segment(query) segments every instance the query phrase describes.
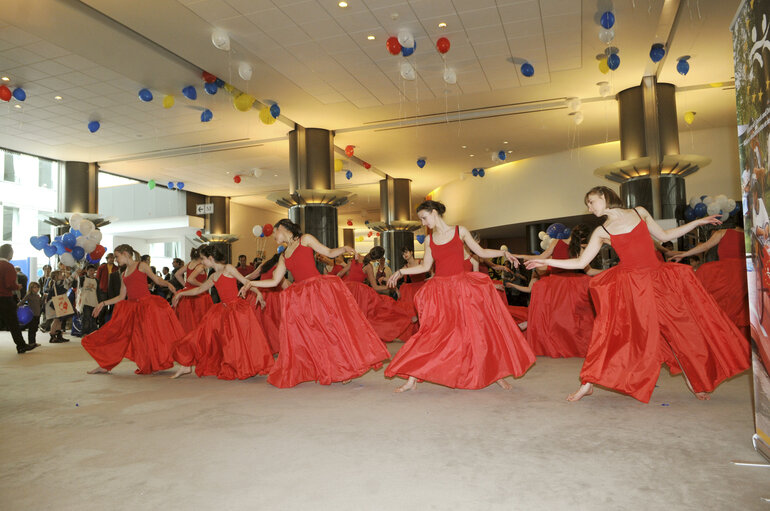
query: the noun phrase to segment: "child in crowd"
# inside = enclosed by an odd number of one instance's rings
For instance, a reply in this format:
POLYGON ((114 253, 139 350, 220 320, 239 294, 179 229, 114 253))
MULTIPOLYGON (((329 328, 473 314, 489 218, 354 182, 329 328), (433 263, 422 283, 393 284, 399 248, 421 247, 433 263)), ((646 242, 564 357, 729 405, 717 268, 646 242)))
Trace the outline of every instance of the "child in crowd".
POLYGON ((81 317, 81 331, 83 336, 87 335, 97 329, 96 322, 92 315, 93 311, 99 302, 97 295, 98 282, 95 277, 96 265, 89 265, 86 269, 86 274, 81 277, 79 283, 76 303, 78 311, 81 317))
POLYGON ((58 343, 69 342, 69 339, 63 338, 62 318, 56 317, 52 300, 58 295, 62 295, 66 296, 70 282, 65 278, 65 274, 60 270, 52 272, 48 292, 45 297, 46 309, 46 317, 53 319, 50 329, 50 336, 49 343, 58 343))
POLYGON ((33 314, 33 319, 27 324, 28 334, 28 345, 34 347, 40 346, 36 341, 36 334, 38 329, 42 308, 42 298, 39 293, 40 289, 39 283, 34 281, 29 285, 29 289, 26 295, 20 301, 19 306, 28 305, 33 314))

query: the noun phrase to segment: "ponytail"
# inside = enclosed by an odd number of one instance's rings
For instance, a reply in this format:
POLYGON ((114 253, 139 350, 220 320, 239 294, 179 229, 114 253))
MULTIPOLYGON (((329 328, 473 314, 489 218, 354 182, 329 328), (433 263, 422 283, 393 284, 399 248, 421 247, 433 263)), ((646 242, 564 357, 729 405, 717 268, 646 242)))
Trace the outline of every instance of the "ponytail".
POLYGON ((130 245, 126 244, 121 244, 114 248, 113 252, 120 252, 126 254, 130 254, 133 260, 138 263, 141 262, 141 254, 135 250, 130 245))
POLYGON ((292 236, 296 238, 300 238, 303 234, 298 224, 296 224, 289 219, 280 219, 274 226, 274 228, 282 227, 290 232, 291 232, 292 236))

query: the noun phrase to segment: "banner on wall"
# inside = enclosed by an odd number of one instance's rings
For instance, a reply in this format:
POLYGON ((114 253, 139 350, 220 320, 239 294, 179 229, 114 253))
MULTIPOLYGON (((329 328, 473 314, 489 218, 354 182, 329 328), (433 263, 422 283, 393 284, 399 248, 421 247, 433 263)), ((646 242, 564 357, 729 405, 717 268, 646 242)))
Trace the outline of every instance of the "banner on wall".
POLYGON ((770 165, 770 0, 743 0, 732 23, 739 152, 746 240, 752 258, 747 265, 751 324, 755 411, 755 448, 770 460, 770 360, 770 219, 767 213, 770 181, 766 173, 770 165))

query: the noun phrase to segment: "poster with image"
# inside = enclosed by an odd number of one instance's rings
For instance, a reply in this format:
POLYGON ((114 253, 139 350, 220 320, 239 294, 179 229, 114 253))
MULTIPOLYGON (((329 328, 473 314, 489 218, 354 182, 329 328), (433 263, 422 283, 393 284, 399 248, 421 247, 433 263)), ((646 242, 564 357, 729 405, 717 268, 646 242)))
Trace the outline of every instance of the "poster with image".
POLYGON ((770 220, 768 213, 769 184, 767 170, 770 166, 770 50, 770 0, 743 0, 732 24, 739 153, 746 239, 751 258, 747 265, 752 342, 756 433, 758 450, 770 458, 770 373, 770 220))

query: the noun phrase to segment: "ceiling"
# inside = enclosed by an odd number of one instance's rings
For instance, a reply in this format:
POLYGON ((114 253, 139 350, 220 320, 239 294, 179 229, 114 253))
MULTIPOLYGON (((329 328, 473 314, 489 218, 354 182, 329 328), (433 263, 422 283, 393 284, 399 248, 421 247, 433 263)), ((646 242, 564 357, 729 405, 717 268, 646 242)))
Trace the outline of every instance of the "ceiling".
POLYGON ((365 209, 377 214, 380 173, 412 179, 415 199, 477 167, 493 166, 492 154, 505 149, 509 161, 617 139, 617 105, 613 97, 601 98, 597 83, 606 80, 615 92, 638 84, 645 73, 657 73, 660 81, 676 84, 679 111, 697 111, 697 129, 735 124, 730 23, 740 0, 682 1, 672 29, 666 28, 667 10, 681 2, 658 0, 617 1, 614 7, 604 0, 350 0, 343 10, 336 0, 135 0, 34 0, 6 3, 0 11, 0 73, 28 92, 27 101, 0 104, 0 129, 3 147, 63 160, 99 161, 104 170, 143 180, 184 181, 188 191, 230 196, 237 202, 281 210, 265 198, 268 193, 288 189, 288 132, 295 124, 336 130, 335 146, 355 145, 356 157, 373 164, 372 172, 347 159, 344 167, 354 172, 351 180, 337 173, 337 185, 359 196, 341 211, 348 216, 365 209), (256 109, 243 113, 232 107, 232 95, 221 89, 214 97, 203 92, 200 74, 205 69, 266 104, 277 101, 283 113, 276 124, 263 125, 256 109), (611 7, 616 17, 614 46, 620 48, 621 68, 606 75, 599 71, 596 58, 607 46, 598 39, 598 13, 611 7), (403 58, 388 54, 384 40, 404 29, 412 32, 418 48, 409 59, 418 74, 415 81, 403 81, 398 70, 403 58), (576 128, 566 108, 565 99, 581 97, 585 121, 576 128), (210 43, 213 28, 226 29, 232 41, 229 53, 217 49, 210 43), (656 67, 647 56, 651 43, 669 41, 667 57, 656 67), (691 71, 685 77, 675 72, 676 56, 690 55, 691 71), (443 58, 435 49, 435 41, 445 35, 452 46, 443 58), (533 63, 535 76, 526 78, 511 61, 533 63), (245 61, 254 68, 251 81, 241 79, 236 69, 245 61), (187 85, 197 86, 198 100, 184 99, 180 90, 187 85), (449 86, 442 81, 445 67, 456 71, 458 83, 449 86), (155 94, 152 103, 141 102, 136 93, 145 86, 155 94), (160 103, 166 94, 175 95, 176 105, 166 110, 160 103), (212 122, 199 122, 204 107, 214 112, 212 122), (102 128, 92 135, 86 124, 99 119, 102 128), (422 170, 414 163, 421 156, 428 162, 422 170), (253 168, 260 168, 260 178, 248 176, 253 168), (240 184, 232 182, 235 174, 245 176, 240 184))

